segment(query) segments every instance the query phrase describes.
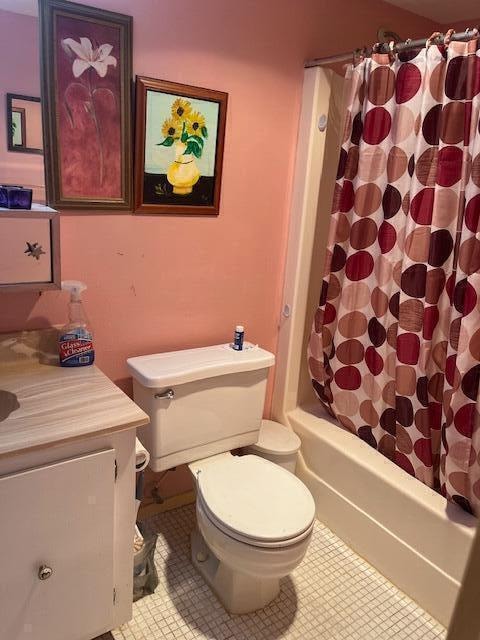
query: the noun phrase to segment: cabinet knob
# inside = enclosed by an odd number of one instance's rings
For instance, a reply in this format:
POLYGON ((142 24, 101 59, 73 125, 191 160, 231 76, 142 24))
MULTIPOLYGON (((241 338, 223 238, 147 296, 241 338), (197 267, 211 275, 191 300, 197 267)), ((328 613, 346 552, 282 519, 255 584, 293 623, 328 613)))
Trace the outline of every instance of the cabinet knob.
POLYGON ((45 580, 49 578, 50 578, 53 573, 53 569, 52 568, 45 565, 41 565, 38 571, 38 578, 41 580, 45 580))

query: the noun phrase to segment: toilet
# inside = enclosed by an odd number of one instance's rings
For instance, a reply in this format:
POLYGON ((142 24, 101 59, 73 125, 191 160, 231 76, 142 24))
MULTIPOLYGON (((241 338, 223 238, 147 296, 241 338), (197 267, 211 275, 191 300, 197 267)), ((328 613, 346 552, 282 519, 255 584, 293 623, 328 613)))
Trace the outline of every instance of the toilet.
POLYGON ((258 347, 245 343, 243 351, 235 351, 227 344, 130 358, 126 363, 133 377, 134 401, 150 416, 151 424, 139 429, 138 436, 150 455, 150 466, 156 472, 187 463, 195 481, 197 526, 191 537, 192 562, 227 610, 232 613, 247 613, 263 608, 278 595, 281 579, 296 568, 303 558, 311 539, 315 516, 315 504, 309 490, 291 471, 247 448, 259 441, 268 372, 274 361, 274 355, 258 347), (247 455, 233 455, 230 451, 240 449, 247 451, 247 455))

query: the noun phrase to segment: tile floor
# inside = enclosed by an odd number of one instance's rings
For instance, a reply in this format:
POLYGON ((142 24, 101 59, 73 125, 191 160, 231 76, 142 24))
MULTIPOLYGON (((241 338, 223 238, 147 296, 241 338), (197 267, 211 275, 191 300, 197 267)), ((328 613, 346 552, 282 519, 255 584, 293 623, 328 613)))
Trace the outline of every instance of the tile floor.
POLYGON ((159 533, 156 554, 156 561, 160 583, 155 593, 135 603, 133 620, 109 634, 105 634, 97 640, 253 640, 276 640, 281 638, 308 640, 438 640, 445 638, 445 629, 347 546, 321 523, 317 523, 311 544, 303 562, 292 575, 283 580, 281 592, 277 599, 265 609, 254 614, 230 616, 222 607, 189 561, 189 534, 195 523, 195 508, 191 505, 153 517, 149 522, 159 533))

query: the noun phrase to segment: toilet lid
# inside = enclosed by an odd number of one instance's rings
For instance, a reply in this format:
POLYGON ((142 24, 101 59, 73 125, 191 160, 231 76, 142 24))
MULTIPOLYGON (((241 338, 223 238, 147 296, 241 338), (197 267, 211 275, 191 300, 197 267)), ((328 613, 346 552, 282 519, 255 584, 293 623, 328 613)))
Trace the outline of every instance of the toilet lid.
POLYGON ((205 466, 197 475, 197 487, 204 506, 213 520, 218 522, 223 530, 238 539, 262 542, 275 542, 290 541, 301 536, 311 528, 315 515, 315 505, 311 493, 299 479, 287 470, 267 460, 254 455, 240 457, 230 456, 205 466))

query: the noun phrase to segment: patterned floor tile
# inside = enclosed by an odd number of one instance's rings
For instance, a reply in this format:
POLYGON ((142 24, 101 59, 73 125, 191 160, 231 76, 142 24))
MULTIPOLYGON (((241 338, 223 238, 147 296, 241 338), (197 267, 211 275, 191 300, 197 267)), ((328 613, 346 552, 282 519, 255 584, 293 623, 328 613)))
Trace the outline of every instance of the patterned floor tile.
POLYGON ((146 597, 134 604, 134 615, 132 621, 96 640, 275 640, 283 638, 291 640, 443 640, 447 634, 443 627, 348 547, 335 535, 321 523, 316 524, 311 544, 303 562, 293 573, 282 581, 282 589, 277 599, 262 611, 246 615, 228 615, 191 564, 189 556, 189 535, 195 524, 195 511, 192 505, 153 517, 148 523, 159 533, 155 558, 160 580, 156 593, 146 597))

